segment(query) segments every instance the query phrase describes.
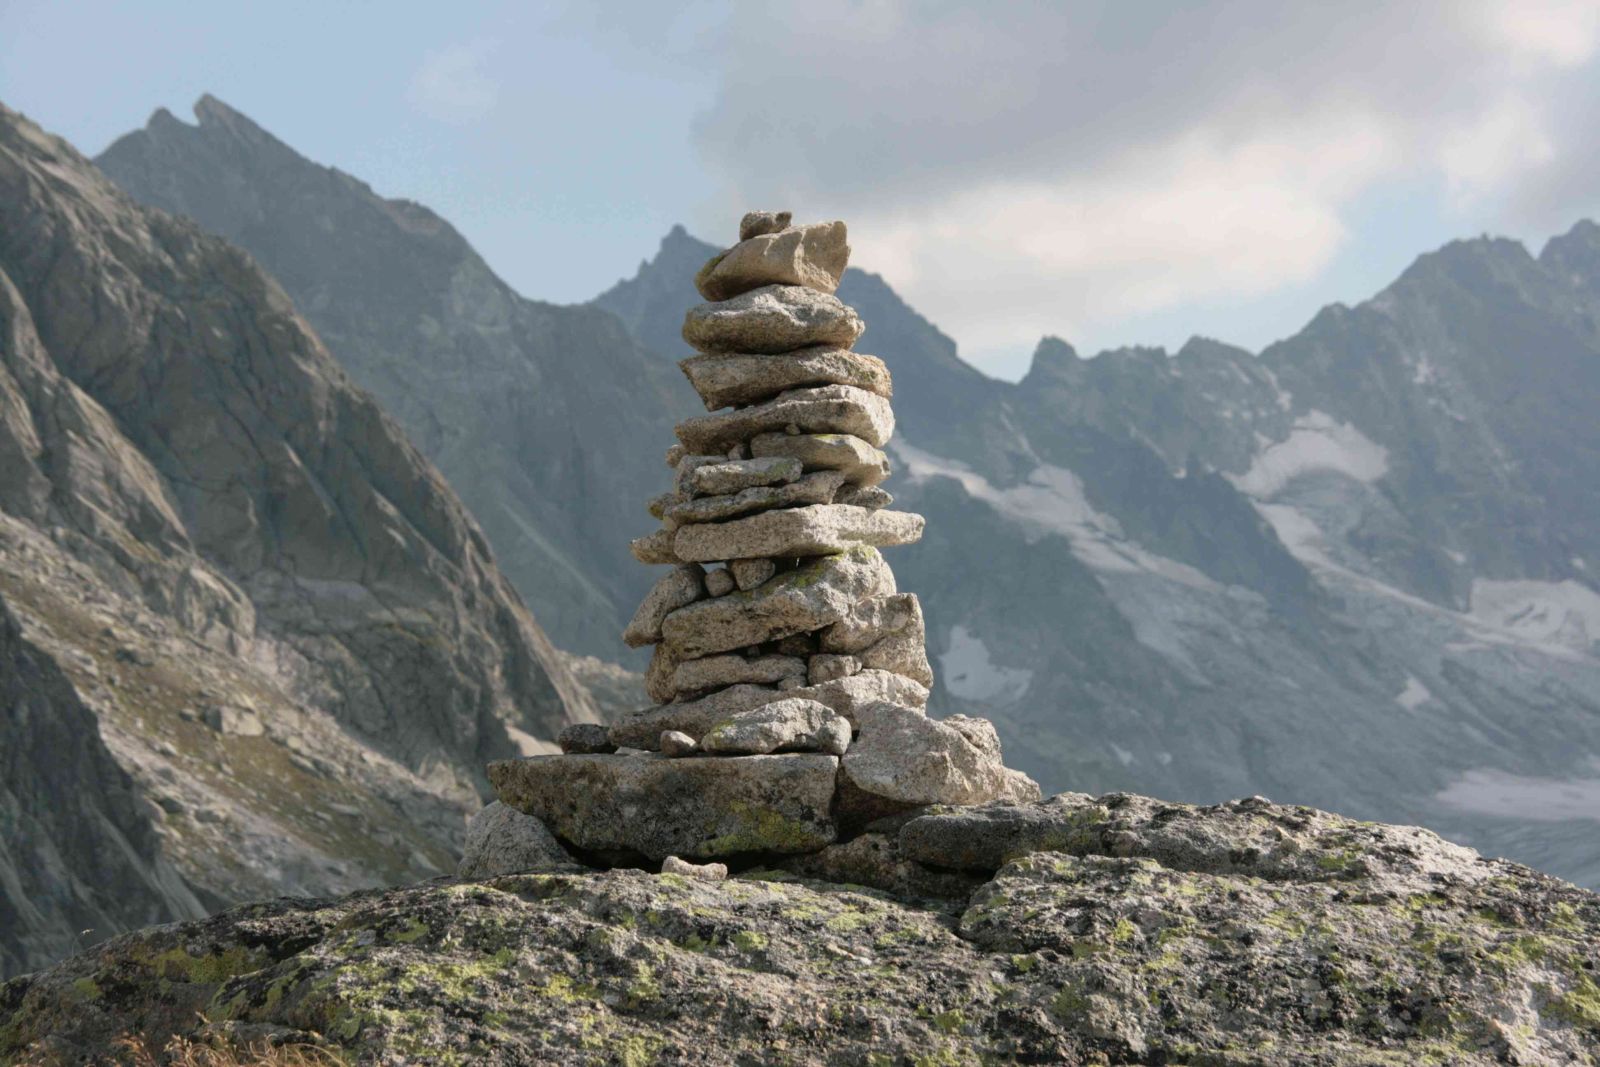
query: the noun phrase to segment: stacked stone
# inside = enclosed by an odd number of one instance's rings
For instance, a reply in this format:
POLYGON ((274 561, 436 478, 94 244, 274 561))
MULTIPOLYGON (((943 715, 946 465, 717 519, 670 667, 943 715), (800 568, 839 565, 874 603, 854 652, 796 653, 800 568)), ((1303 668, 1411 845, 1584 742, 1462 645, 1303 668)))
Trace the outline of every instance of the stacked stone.
POLYGON ((737 245, 712 259, 695 278, 705 303, 688 311, 682 335, 698 352, 679 364, 711 414, 685 420, 667 457, 672 485, 648 506, 661 527, 631 545, 636 559, 673 568, 650 591, 622 635, 630 647, 655 646, 645 685, 656 705, 607 727, 581 726, 562 736, 563 756, 493 764, 489 772, 502 801, 542 819, 567 842, 595 854, 687 855, 694 858, 817 851, 872 820, 923 806, 1037 798, 1037 785, 1001 764, 999 741, 987 720, 958 716, 932 721, 925 712, 932 680, 920 603, 901 591, 878 549, 917 541, 924 519, 888 508, 886 444, 894 428, 890 374, 881 360, 852 350, 864 327, 857 313, 833 296, 850 254, 842 221, 793 227, 786 212, 745 215, 737 245))

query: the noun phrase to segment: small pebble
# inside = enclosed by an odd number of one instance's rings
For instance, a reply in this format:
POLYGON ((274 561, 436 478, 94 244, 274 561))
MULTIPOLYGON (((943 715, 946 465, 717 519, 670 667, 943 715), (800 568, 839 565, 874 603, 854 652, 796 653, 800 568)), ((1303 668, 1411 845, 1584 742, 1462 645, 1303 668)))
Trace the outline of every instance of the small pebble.
POLYGON ((704 580, 707 592, 713 597, 721 597, 733 591, 737 584, 733 575, 725 569, 718 568, 707 573, 704 580))
POLYGON ((698 744, 694 738, 687 734, 680 731, 668 730, 660 735, 658 743, 662 753, 671 758, 683 757, 695 754, 698 750, 698 744))
POLYGON ((675 874, 712 882, 727 880, 728 867, 722 863, 694 864, 674 856, 668 856, 662 863, 661 874, 675 874))

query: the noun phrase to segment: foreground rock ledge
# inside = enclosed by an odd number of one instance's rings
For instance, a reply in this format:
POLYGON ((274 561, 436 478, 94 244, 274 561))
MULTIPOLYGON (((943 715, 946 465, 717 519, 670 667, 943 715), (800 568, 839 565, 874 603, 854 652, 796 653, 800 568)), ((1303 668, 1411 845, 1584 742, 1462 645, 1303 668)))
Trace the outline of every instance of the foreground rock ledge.
MULTIPOLYGON (((1600 1047, 1600 897, 1511 863, 1484 859, 1421 830, 1373 825, 1254 799, 1205 809, 1121 795, 1096 798, 1067 794, 1036 805, 937 812, 898 831, 921 854, 970 864, 1014 856, 956 900, 940 902, 757 871, 720 883, 634 871, 509 876, 480 883, 436 882, 324 901, 282 900, 124 936, 47 971, 0 986, 0 1062, 102 1062, 115 1036, 139 1029, 158 1048, 174 1033, 242 1042, 264 1037, 326 1045, 358 1063, 639 1064, 1185 1063, 1190 1065, 1594 1063, 1600 1047), (972 834, 991 835, 999 851, 966 847, 972 834)), ((896 866, 888 833, 863 854, 884 869, 896 866)))

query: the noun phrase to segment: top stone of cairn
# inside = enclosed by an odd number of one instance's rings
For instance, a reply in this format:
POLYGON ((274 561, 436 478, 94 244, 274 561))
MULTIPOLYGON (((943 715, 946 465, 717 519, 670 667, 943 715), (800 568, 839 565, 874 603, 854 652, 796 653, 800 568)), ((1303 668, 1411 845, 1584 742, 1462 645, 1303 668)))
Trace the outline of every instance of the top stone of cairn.
POLYGON ((688 311, 683 336, 699 352, 679 364, 710 413, 683 421, 668 457, 670 488, 648 504, 661 527, 632 545, 641 562, 672 566, 645 598, 623 634, 628 646, 655 646, 645 685, 654 705, 601 729, 590 725, 563 737, 564 755, 495 763, 489 775, 502 802, 538 818, 581 855, 716 858, 816 852, 857 833, 871 820, 932 805, 1036 800, 1038 786, 1004 765, 995 731, 981 718, 928 719, 925 709, 933 678, 917 596, 901 592, 880 550, 920 539, 922 517, 888 509, 886 443, 894 428, 888 367, 851 349, 863 330, 859 316, 833 296, 850 256, 844 222, 792 226, 789 212, 751 212, 741 220, 738 244, 710 260, 695 280, 707 303, 688 311))

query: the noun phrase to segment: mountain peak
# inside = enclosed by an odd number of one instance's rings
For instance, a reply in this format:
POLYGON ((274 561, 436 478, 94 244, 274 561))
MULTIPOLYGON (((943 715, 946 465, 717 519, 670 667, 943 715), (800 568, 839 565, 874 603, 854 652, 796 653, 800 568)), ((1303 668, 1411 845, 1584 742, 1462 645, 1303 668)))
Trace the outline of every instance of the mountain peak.
POLYGON ((1029 369, 1022 382, 1042 376, 1071 375, 1081 369, 1083 361, 1073 346, 1055 335, 1046 335, 1039 340, 1033 355, 1029 369))

